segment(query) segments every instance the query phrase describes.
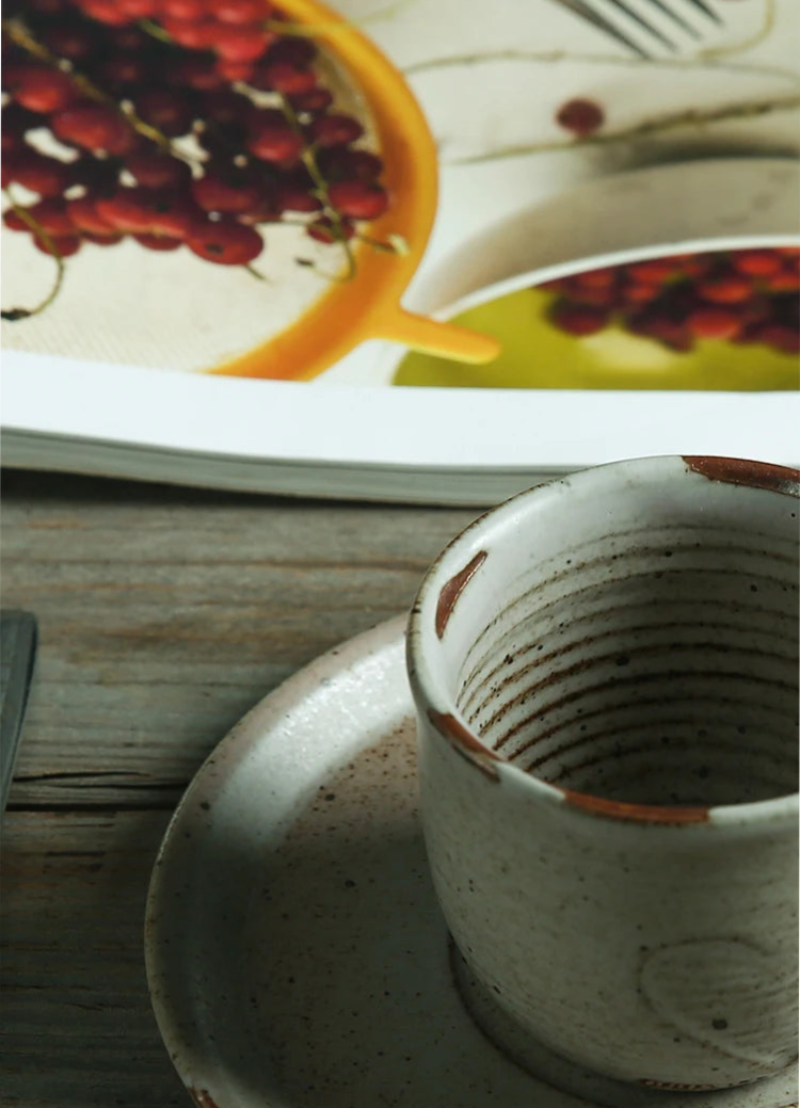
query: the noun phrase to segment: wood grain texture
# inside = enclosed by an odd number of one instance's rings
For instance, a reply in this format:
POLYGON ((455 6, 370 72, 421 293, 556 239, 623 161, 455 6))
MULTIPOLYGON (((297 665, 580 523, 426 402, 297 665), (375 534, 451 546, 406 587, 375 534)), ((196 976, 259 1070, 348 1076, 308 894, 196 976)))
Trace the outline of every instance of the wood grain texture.
POLYGON ((39 812, 8 812, 3 825, 2 992, 0 1070, 3 1108, 82 1108, 86 1106, 188 1106, 189 1102, 160 1038, 148 997, 142 950, 145 896, 154 857, 169 817, 165 812, 39 812))
POLYGON ((477 513, 473 510, 294 501, 57 475, 8 472, 3 482, 2 604, 34 611, 40 623, 40 648, 20 755, 2 831, 2 1103, 17 1108, 82 1108, 189 1104, 159 1038, 147 995, 142 948, 142 918, 149 874, 170 813, 204 758, 247 710, 295 670, 345 639, 407 609, 428 563, 477 513))

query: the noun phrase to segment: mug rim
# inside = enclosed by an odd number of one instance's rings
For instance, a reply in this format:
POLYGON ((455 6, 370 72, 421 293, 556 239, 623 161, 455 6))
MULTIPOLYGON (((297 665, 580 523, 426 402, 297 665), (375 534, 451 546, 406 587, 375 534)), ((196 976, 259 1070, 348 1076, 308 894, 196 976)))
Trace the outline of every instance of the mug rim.
POLYGON ((598 471, 648 468, 649 472, 677 475, 674 466, 682 463, 684 475, 693 472, 710 480, 786 495, 800 501, 800 469, 754 460, 713 456, 676 454, 627 459, 588 468, 525 490, 483 513, 450 541, 428 568, 411 609, 407 629, 407 673, 418 709, 426 712, 428 723, 473 769, 498 782, 501 773, 522 788, 532 791, 554 804, 565 805, 592 816, 630 824, 662 826, 709 825, 736 827, 796 821, 800 810, 800 792, 796 791, 763 800, 717 805, 663 805, 618 801, 546 782, 505 759, 482 741, 442 690, 425 658, 430 640, 447 621, 462 589, 487 556, 478 537, 492 538, 520 508, 560 483, 591 480, 598 471))

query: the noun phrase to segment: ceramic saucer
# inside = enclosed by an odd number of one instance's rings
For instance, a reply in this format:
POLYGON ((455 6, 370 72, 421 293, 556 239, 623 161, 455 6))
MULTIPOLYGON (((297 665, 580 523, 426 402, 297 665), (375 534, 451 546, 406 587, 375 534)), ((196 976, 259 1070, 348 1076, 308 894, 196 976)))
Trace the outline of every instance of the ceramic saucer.
MULTIPOLYGON (((417 811, 414 727, 404 665, 404 619, 396 619, 358 637, 305 668, 255 707, 208 758, 176 811, 157 859, 149 895, 146 928, 147 971, 158 1024, 177 1070, 200 1108, 585 1108, 588 1102, 538 1082, 505 1058, 479 1032, 462 1005, 451 975, 446 929, 429 880, 417 811)), ((796 1103, 796 1073, 777 1080, 723 1093, 686 1095, 642 1092, 642 1108, 785 1108, 796 1103)))

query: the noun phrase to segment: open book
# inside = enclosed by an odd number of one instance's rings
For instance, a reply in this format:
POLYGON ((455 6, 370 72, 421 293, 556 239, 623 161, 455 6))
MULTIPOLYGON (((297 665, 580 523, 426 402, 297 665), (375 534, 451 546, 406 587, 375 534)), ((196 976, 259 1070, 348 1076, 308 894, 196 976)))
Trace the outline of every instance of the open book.
MULTIPOLYGON (((552 0, 500 0, 490 8, 474 0, 341 0, 336 11, 391 63, 386 85, 373 55, 364 63, 328 17, 308 15, 312 0, 288 0, 244 32, 183 47, 198 32, 160 20, 157 0, 152 20, 98 30, 147 60, 132 93, 110 63, 65 62, 58 49, 80 50, 40 15, 17 19, 18 80, 9 108, 9 185, 3 240, 3 309, 19 317, 3 319, 2 463, 8 465, 298 495, 481 505, 493 503, 549 476, 625 457, 667 453, 718 454, 799 464, 800 399, 792 283, 800 241, 800 176, 797 159, 800 70, 792 48, 800 17, 793 0, 736 5, 714 0, 724 23, 696 20, 697 39, 675 28, 673 52, 648 39, 646 60, 552 0), (173 161, 190 167, 181 186, 196 211, 190 226, 170 184, 168 211, 141 210, 155 171, 173 172, 173 161), (64 91, 29 70, 58 67, 67 80, 83 65, 135 138, 113 131, 106 101, 64 91), (38 183, 53 158, 103 173, 123 167, 112 185, 38 183), (194 121, 164 126, 180 96, 190 99, 194 121), (335 142, 319 120, 357 122, 335 142), (411 89, 422 114, 402 108, 401 87, 411 89), (212 89, 176 84, 175 69, 212 89), (234 176, 208 182, 223 161, 234 176), (116 149, 92 158, 100 141, 116 149), (58 294, 46 302, 57 268, 58 294)), ((91 32, 96 4, 75 0, 75 23, 91 32)))

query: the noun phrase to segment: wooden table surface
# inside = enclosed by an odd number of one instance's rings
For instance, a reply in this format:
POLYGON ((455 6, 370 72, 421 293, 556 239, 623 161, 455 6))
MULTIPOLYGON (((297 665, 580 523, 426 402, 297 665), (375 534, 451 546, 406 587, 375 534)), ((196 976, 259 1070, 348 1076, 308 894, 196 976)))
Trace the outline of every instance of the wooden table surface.
POLYGON ((40 647, 20 754, 2 830, 0 1103, 6 1108, 99 1108, 186 1105, 190 1103, 165 1051, 150 1007, 143 958, 143 916, 150 871, 171 813, 201 762, 248 709, 298 668, 345 639, 407 609, 428 563, 453 535, 478 514, 475 510, 295 501, 58 475, 5 472, 2 493, 2 605, 32 610, 39 620, 40 647))

